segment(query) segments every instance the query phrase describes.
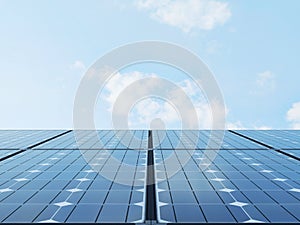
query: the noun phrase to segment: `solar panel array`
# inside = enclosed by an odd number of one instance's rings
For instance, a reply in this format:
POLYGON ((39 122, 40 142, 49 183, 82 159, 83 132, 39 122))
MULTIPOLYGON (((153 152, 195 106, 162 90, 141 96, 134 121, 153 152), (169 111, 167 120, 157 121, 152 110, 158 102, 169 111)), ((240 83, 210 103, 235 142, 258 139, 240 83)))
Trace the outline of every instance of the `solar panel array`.
MULTIPOLYGON (((128 186, 115 183, 106 179, 94 171, 84 160, 79 151, 65 150, 31 150, 16 157, 8 160, 1 164, 1 171, 6 171, 1 174, 0 199, 0 219, 4 222, 45 222, 49 221, 64 222, 126 222, 143 221, 144 202, 145 184, 145 171, 136 170, 129 174, 122 174, 122 168, 121 166, 113 171, 115 177, 122 176, 130 182, 140 182, 135 186, 128 186)), ((144 164, 145 153, 136 151, 120 150, 122 151, 112 152, 111 157, 116 157, 123 161, 132 161, 137 165, 144 164)), ((106 170, 110 170, 109 164, 102 163, 101 171, 106 170)), ((99 157, 103 156, 102 152, 94 151, 94 157, 99 157)))
POLYGON ((19 150, 21 149, 25 149, 35 144, 46 140, 52 137, 63 133, 65 131, 53 130, 46 131, 44 130, 37 130, 33 131, 29 130, 8 130, 4 131, 0 131, 0 157, 3 158, 10 155, 15 153, 19 150))
MULTIPOLYGON (((199 167, 202 159, 203 151, 197 150, 192 157, 192 160, 182 167, 175 176, 165 179, 168 175, 169 167, 172 172, 173 167, 167 164, 164 157, 168 157, 168 151, 156 150, 156 159, 163 159, 156 166, 156 178, 166 180, 157 184, 157 188, 160 222, 249 222, 253 221, 270 222, 296 222, 300 219, 299 202, 300 198, 299 191, 300 184, 299 163, 293 161, 274 152, 270 152, 257 150, 246 150, 220 151, 217 157, 205 171, 201 171, 199 167)), ((173 152, 179 156, 181 152, 173 152)), ((176 162, 180 164, 180 159, 176 162)))
POLYGON ((147 211, 155 211, 156 219, 151 223, 239 223, 244 222, 291 223, 300 222, 300 164, 298 159, 300 151, 300 131, 279 130, 273 131, 224 131, 224 140, 220 140, 221 131, 184 131, 174 130, 149 132, 145 130, 123 131, 101 130, 97 131, 23 131, 0 131, 0 222, 15 223, 61 222, 72 223, 147 223, 147 211), (155 183, 153 190, 146 188, 152 171, 155 183), (210 147, 209 140, 216 142, 221 141, 219 150, 210 147), (154 160, 153 171, 149 165, 149 158, 152 154, 154 160), (153 196, 154 206, 147 201, 148 196, 153 196), (204 158, 211 153, 216 153, 215 158, 204 158), (153 143, 152 148, 148 144, 150 138, 153 143))
POLYGON ((47 142, 36 147, 36 149, 97 149, 138 149, 147 149, 148 147, 147 136, 148 138, 148 131, 138 130, 129 131, 119 130, 103 130, 99 131, 79 130, 81 131, 71 132, 56 139, 52 141, 47 142))
POLYGON ((300 132, 296 130, 263 130, 259 131, 251 130, 240 130, 242 131, 238 131, 238 133, 254 139, 266 144, 275 149, 277 149, 282 150, 282 151, 298 158, 300 158, 300 132))

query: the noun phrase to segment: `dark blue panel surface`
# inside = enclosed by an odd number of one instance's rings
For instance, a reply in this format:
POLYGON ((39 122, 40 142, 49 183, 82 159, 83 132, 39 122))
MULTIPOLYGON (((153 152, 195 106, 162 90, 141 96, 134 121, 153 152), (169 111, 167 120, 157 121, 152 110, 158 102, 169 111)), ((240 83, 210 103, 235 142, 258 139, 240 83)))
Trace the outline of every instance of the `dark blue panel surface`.
POLYGON ((17 149, 26 148, 38 143, 39 143, 47 139, 62 133, 65 131, 59 130, 0 130, 0 149, 17 149))
POLYGON ((298 130, 238 130, 236 132, 244 135, 251 138, 278 149, 300 149, 300 131, 298 130))
POLYGON ((79 150, 29 150, 4 161, 0 162, 0 216, 1 222, 116 222, 143 222, 145 209, 145 164, 147 155, 145 151, 129 150, 119 150, 107 151, 104 158, 104 151, 98 151, 92 150, 93 159, 99 159, 100 170, 99 174, 93 170, 89 164, 85 161, 79 150), (113 165, 109 163, 112 158, 119 159, 119 165, 113 165), (100 174, 113 174, 113 179, 109 180, 100 174), (125 170, 124 163, 133 166, 131 171, 125 170), (118 184, 119 180, 127 184, 118 184))
POLYGON ((36 149, 90 149, 147 149, 147 143, 148 131, 140 130, 125 131, 123 130, 104 130, 98 131, 80 130, 82 131, 71 132, 56 139, 43 144, 35 148, 36 149))
MULTIPOLYGON (((210 131, 183 131, 170 130, 166 131, 153 131, 154 157, 155 168, 154 172, 156 183, 155 188, 158 222, 191 223, 274 222, 291 223, 300 222, 300 161, 295 158, 300 156, 299 131, 237 131, 246 136, 295 156, 291 157, 228 131, 225 131, 220 150, 212 149, 205 150, 209 139, 214 142, 220 141, 220 131, 216 131, 212 137, 210 131)), ((80 131, 76 142, 74 132, 68 133, 4 160, 0 161, 0 222, 55 222, 122 223, 135 222, 144 224, 146 216, 146 176, 149 171, 147 166, 148 131, 143 130, 127 131, 118 131, 100 130, 95 133, 91 131, 80 131), (103 145, 99 145, 99 137, 103 145)), ((0 133, 0 158, 55 136, 64 131, 10 131, 0 133)))
POLYGON ((238 136, 228 131, 213 131, 213 132, 206 130, 197 131, 193 130, 187 130, 181 131, 171 130, 163 131, 157 130, 153 132, 153 140, 154 146, 158 149, 199 149, 214 148, 219 142, 220 148, 225 149, 268 149, 261 145, 238 136), (213 144, 208 145, 210 139, 213 144))
MULTIPOLYGON (((156 177, 159 182, 156 184, 159 221, 164 222, 262 222, 300 222, 298 218, 299 214, 295 208, 299 208, 300 200, 300 162, 294 159, 292 160, 287 156, 283 155, 273 150, 225 150, 221 149, 218 153, 215 159, 211 161, 205 161, 208 165, 203 171, 201 166, 204 154, 203 150, 197 150, 191 154, 190 160, 185 164, 182 158, 183 150, 155 150, 156 172, 156 177), (171 158, 172 154, 175 155, 172 162, 167 160, 171 158), (181 165, 179 168, 173 165, 181 165), (172 176, 175 169, 177 172, 172 176)), ((192 151, 186 151, 190 154, 192 151)))

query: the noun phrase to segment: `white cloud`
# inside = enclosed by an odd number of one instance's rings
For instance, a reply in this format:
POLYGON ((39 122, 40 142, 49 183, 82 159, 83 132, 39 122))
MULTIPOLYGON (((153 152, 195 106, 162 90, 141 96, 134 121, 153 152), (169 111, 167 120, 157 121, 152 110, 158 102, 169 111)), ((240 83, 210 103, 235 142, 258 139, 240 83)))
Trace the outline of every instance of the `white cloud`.
POLYGON ((85 70, 86 68, 85 64, 80 60, 77 60, 72 64, 70 66, 71 69, 80 70, 85 70))
POLYGON ((269 126, 261 125, 263 126, 255 126, 254 129, 257 130, 270 130, 273 128, 269 126))
POLYGON ((262 88, 273 89, 275 88, 275 77, 273 73, 271 71, 267 70, 267 71, 260 73, 257 75, 256 83, 258 87, 262 88))
MULTIPOLYGON (((129 119, 128 123, 131 128, 148 128, 154 119, 159 118, 164 122, 166 127, 170 129, 181 128, 181 119, 178 111, 180 110, 183 115, 192 115, 191 109, 189 108, 185 98, 180 93, 180 91, 184 91, 193 104, 195 110, 198 116, 198 121, 192 121, 194 117, 187 117, 189 124, 193 124, 198 123, 200 129, 210 129, 212 126, 212 109, 220 112, 218 104, 213 103, 210 105, 194 82, 190 80, 184 80, 175 84, 181 89, 172 89, 168 91, 169 99, 172 99, 170 103, 150 96, 144 96, 147 97, 134 105, 129 115, 125 115, 129 119), (172 104, 182 106, 180 109, 175 109, 172 104)), ((134 72, 126 73, 122 74, 118 73, 111 78, 106 85, 103 91, 102 99, 104 99, 110 106, 106 109, 111 113, 115 102, 118 97, 125 88, 137 81, 146 77, 159 77, 154 74, 146 74, 136 71, 134 72)), ((135 87, 135 92, 140 93, 146 93, 145 89, 153 87, 147 84, 141 84, 136 86, 135 87)), ((125 96, 126 99, 131 99, 131 96, 125 96)), ((218 114, 217 117, 222 116, 218 114)))
POLYGON ((268 130, 272 129, 272 127, 263 125, 261 126, 251 125, 253 126, 246 126, 248 127, 244 126, 244 125, 241 121, 238 121, 234 122, 229 122, 226 124, 226 128, 232 130, 243 130, 247 129, 262 130, 268 130))
POLYGON ((226 129, 236 130, 245 129, 245 128, 240 121, 235 121, 237 122, 228 122, 226 125, 226 129))
POLYGON ((149 11, 152 18, 160 22, 179 28, 185 32, 189 32, 193 29, 211 30, 217 25, 223 25, 231 16, 231 12, 229 8, 227 3, 215 0, 137 0, 135 5, 139 9, 145 10, 149 11))
MULTIPOLYGON (((124 74, 116 73, 107 83, 104 90, 104 99, 108 102, 110 106, 109 111, 111 111, 114 104, 117 98, 124 89, 125 88, 136 81, 146 77, 146 75, 142 73, 136 71, 130 73, 124 74)), ((150 75, 153 76, 155 75, 150 75)))
MULTIPOLYGON (((192 116, 189 122, 190 124, 194 123, 198 123, 199 129, 211 129, 213 122, 212 110, 217 111, 216 119, 223 117, 217 113, 223 111, 219 109, 219 104, 213 102, 209 104, 198 86, 191 79, 187 79, 174 83, 181 89, 170 89, 168 92, 172 104, 166 101, 154 97, 148 96, 133 105, 131 110, 129 113, 122 109, 123 105, 118 105, 120 113, 128 119, 128 126, 132 129, 149 129, 152 121, 158 118, 164 122, 166 128, 171 129, 181 129, 182 125, 179 111, 186 115, 190 115, 191 111, 187 106, 185 100, 180 93, 180 91, 184 91, 193 104, 199 120, 194 122, 192 116), (176 109, 174 105, 178 105, 182 106, 180 109, 176 109)), ((148 83, 135 83, 138 80, 148 77, 158 78, 159 76, 155 74, 147 74, 136 71, 133 72, 125 73, 116 73, 106 84, 102 92, 101 98, 107 103, 108 107, 106 108, 108 113, 112 113, 113 107, 118 97, 122 92, 123 98, 125 93, 123 92, 125 88, 134 83, 136 84, 134 92, 139 93, 145 93, 153 87, 148 83)), ((235 130, 242 129, 257 129, 261 130, 266 129, 272 129, 271 127, 262 125, 245 126, 242 121, 236 120, 238 121, 230 121, 226 123, 226 129, 231 129, 235 130)), ((229 115, 229 110, 225 107, 225 116, 229 115)), ((132 96, 124 96, 130 102, 131 102, 132 96)), ((300 128, 300 109, 299 110, 298 124, 300 128)), ((114 127, 121 129, 125 127, 114 127)), ((114 124, 114 126, 118 126, 118 124, 114 124)), ((129 94, 131 92, 125 92, 129 94)), ((300 102, 298 107, 300 107, 300 102)))
POLYGON ((180 122, 180 117, 177 112, 175 108, 170 104, 167 102, 161 102, 160 100, 152 98, 148 98, 143 100, 136 104, 129 116, 129 126, 132 128, 137 128, 137 129, 142 127, 146 128, 150 128, 151 122, 158 118, 162 120, 166 127, 171 128, 177 128, 181 126, 180 122))
POLYGON ((218 52, 221 48, 222 47, 220 43, 216 40, 211 40, 213 41, 209 41, 206 45, 206 51, 210 54, 214 54, 218 52))
POLYGON ((286 115, 287 120, 292 123, 291 124, 293 129, 300 129, 300 102, 297 102, 292 105, 292 106, 288 111, 286 115))
POLYGON ((250 91, 249 93, 252 95, 263 95, 268 94, 274 91, 276 87, 276 83, 275 76, 271 71, 267 70, 263 72, 257 74, 256 77, 254 85, 250 91))

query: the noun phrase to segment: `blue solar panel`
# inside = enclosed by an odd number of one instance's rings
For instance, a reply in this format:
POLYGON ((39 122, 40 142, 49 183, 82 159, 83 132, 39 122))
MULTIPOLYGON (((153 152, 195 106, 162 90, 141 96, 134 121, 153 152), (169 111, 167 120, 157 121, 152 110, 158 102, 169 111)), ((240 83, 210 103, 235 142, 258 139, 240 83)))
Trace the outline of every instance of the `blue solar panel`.
POLYGON ((273 148, 280 149, 300 149, 300 131, 298 130, 238 130, 236 132, 247 136, 263 143, 273 147, 273 148))
POLYGON ((143 149, 147 149, 147 137, 148 133, 147 131, 139 130, 126 131, 122 130, 114 131, 110 130, 94 131, 81 131, 71 132, 56 139, 43 144, 36 147, 36 149, 78 149, 76 148, 85 149, 143 149))
POLYGON ((242 135, 226 130, 222 141, 222 131, 182 131, 174 130, 149 132, 144 130, 125 131, 121 130, 113 131, 109 130, 91 131, 86 130, 73 132, 55 131, 16 131, 0 132, 0 222, 8 223, 29 222, 104 223, 146 223, 151 216, 147 215, 156 208, 156 218, 149 223, 199 223, 276 222, 289 223, 300 222, 300 167, 298 142, 300 131, 235 131, 242 135), (221 141, 221 150, 208 147, 209 140, 216 143, 221 141), (155 182, 154 186, 146 186, 153 174, 155 182), (154 170, 146 165, 151 162, 152 152, 154 159, 154 170), (153 201, 149 201, 149 195, 153 201))
POLYGON ((9 149, 11 150, 4 149, 1 149, 0 152, 0 157, 1 159, 5 157, 15 153, 19 151, 16 150, 9 149))
POLYGON ((238 136, 228 131, 225 131, 223 140, 218 140, 219 136, 222 136, 223 131, 214 131, 212 132, 207 130, 195 131, 188 130, 180 131, 173 130, 161 131, 157 130, 153 132, 153 138, 154 146, 158 149, 171 149, 175 148, 180 149, 194 149, 192 148, 200 149, 204 149, 209 148, 208 143, 209 139, 214 140, 218 143, 221 142, 220 147, 223 149, 268 149, 261 145, 238 136))
POLYGON ((17 149, 26 148, 30 146, 52 137, 59 134, 63 133, 65 131, 59 130, 1 130, 0 133, 0 149, 17 149))
MULTIPOLYGON (((231 222, 253 222, 257 221, 266 222, 299 222, 299 215, 294 208, 298 208, 300 201, 300 163, 294 159, 290 160, 287 156, 279 155, 274 151, 256 150, 223 150, 219 151, 218 156, 204 172, 200 169, 202 150, 197 150, 192 156, 191 160, 185 165, 172 177, 165 179, 174 168, 166 162, 166 158, 173 154, 182 154, 180 150, 176 151, 168 150, 155 150, 156 164, 156 178, 164 180, 156 184, 158 207, 158 213, 160 222, 231 222)), ((180 156, 176 163, 181 164, 180 156)))
POLYGON ((292 149, 286 150, 286 149, 283 151, 293 156, 300 158, 300 149, 294 150, 290 150, 292 149))
MULTIPOLYGON (((143 151, 129 150, 118 150, 110 152, 110 157, 115 157, 120 159, 120 165, 113 167, 100 159, 101 169, 99 174, 95 172, 86 162, 78 150, 29 150, 5 161, 0 164, 1 171, 0 178, 0 220, 3 222, 43 222, 41 221, 73 222, 140 222, 144 220, 145 194, 145 161, 146 153, 143 151), (122 179, 132 183, 132 185, 123 185, 107 179, 101 176, 101 172, 105 170, 115 174, 115 179, 122 179), (121 162, 126 163, 134 163, 136 170, 126 174, 122 171, 121 162), (138 169, 141 165, 144 169, 138 169), (121 174, 122 178, 118 178, 121 174)), ((95 157, 103 156, 103 151, 92 151, 95 157)))

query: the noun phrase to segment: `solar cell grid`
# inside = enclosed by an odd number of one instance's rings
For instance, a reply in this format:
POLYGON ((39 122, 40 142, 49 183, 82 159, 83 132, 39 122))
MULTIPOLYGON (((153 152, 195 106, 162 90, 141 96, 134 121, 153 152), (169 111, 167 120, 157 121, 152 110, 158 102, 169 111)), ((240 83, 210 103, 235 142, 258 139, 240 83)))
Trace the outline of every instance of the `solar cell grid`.
POLYGON ((222 137, 222 131, 216 131, 212 132, 205 130, 198 131, 188 130, 180 131, 176 130, 172 130, 162 131, 157 130, 153 131, 154 141, 154 146, 158 149, 174 149, 172 148, 181 149, 204 149, 209 148, 208 143, 209 138, 216 143, 220 143, 220 147, 223 149, 268 149, 261 145, 238 136, 228 131, 225 131, 223 141, 220 140, 220 137, 222 137))
POLYGON ((17 152, 18 152, 18 150, 14 150, 10 149, 11 150, 1 149, 0 152, 0 159, 6 158, 5 157, 17 152))
POLYGON ((261 142, 271 146, 274 148, 279 149, 300 149, 300 131, 292 130, 294 131, 288 130, 238 130, 237 133, 243 134, 251 138, 253 138, 261 142))
POLYGON ((106 130, 96 131, 83 130, 81 131, 74 131, 60 137, 52 141, 50 141, 36 147, 35 149, 88 149, 141 149, 147 149, 147 131, 139 130, 128 131, 120 130, 106 130), (101 143, 98 141, 101 140, 101 143))
MULTIPOLYGON (((0 197, 0 217, 2 222, 39 222, 44 221, 49 222, 53 221, 62 222, 135 222, 143 221, 145 182, 145 170, 135 170, 132 177, 130 174, 122 174, 123 178, 128 180, 128 182, 135 182, 136 186, 130 186, 122 185, 106 179, 92 170, 90 166, 84 160, 79 151, 69 150, 30 150, 25 154, 21 154, 17 158, 8 160, 0 164, 1 171, 5 170, 5 174, 1 174, 0 197), (139 179, 135 179, 136 175, 139 179), (14 164, 10 163, 13 160, 14 164)), ((145 162, 145 154, 143 151, 123 150, 118 150, 115 154, 112 150, 111 155, 129 163, 133 163, 137 166, 142 166, 145 162)), ((108 169, 115 174, 116 179, 121 172, 120 165, 113 171, 111 166, 106 167, 106 162, 101 161, 103 170, 108 169)), ((100 151, 92 151, 95 157, 100 157, 103 153, 100 151)))
POLYGON ((59 134, 63 133, 65 131, 59 130, 1 130, 0 133, 0 149, 5 149, 3 150, 11 149, 15 149, 26 148, 32 145, 40 142, 44 140, 59 134))
POLYGON ((291 149, 287 150, 285 148, 284 152, 285 152, 296 157, 300 158, 300 149, 296 149, 292 150, 291 149))
MULTIPOLYGON (((257 221, 266 222, 299 222, 299 218, 297 213, 293 213, 289 208, 297 207, 300 199, 300 185, 299 181, 300 177, 299 170, 300 164, 285 157, 280 156, 273 152, 258 150, 239 150, 229 151, 221 150, 218 156, 206 171, 202 172, 199 168, 199 164, 201 160, 202 151, 197 150, 187 165, 182 165, 182 169, 175 176, 168 179, 157 184, 158 207, 159 222, 253 222, 257 221), (293 164, 294 168, 284 166, 293 164), (214 213, 218 208, 218 217, 214 213)), ((165 164, 166 161, 161 159, 156 165, 157 180, 166 178, 172 168, 165 164)), ((156 150, 156 158, 163 158, 170 155, 169 150, 156 150)))
MULTIPOLYGON (((124 131, 100 130, 96 132, 86 130, 78 132, 75 139, 74 132, 56 131, 18 131, 0 132, 0 146, 7 147, 0 150, 0 158, 20 150, 21 146, 26 150, 4 160, 0 161, 0 222, 18 223, 31 222, 104 223, 146 223, 147 211, 156 209, 157 221, 149 221, 154 224, 167 222, 178 223, 254 222, 289 223, 300 222, 300 161, 295 157, 300 155, 297 149, 300 131, 239 131, 245 138, 229 131, 225 131, 220 150, 210 149, 205 150, 210 136, 210 131, 206 130, 197 131, 185 130, 152 131, 149 143, 153 142, 155 188, 147 190, 146 182, 151 176, 151 170, 147 169, 148 150, 152 150, 152 145, 148 143, 148 131, 144 130, 124 131), (218 153, 214 160, 202 160, 207 152, 218 153), (291 155, 287 155, 251 140, 251 138, 279 149, 291 155), (151 191, 155 193, 154 206, 148 203, 147 196, 152 196, 151 191), (99 144, 98 138, 100 138, 104 146, 99 144), (203 166, 209 166, 202 171, 203 166), (33 149, 27 148, 35 145, 33 149), (174 156, 173 161, 168 160, 174 156)), ((211 141, 219 142, 222 131, 215 131, 211 141)))

